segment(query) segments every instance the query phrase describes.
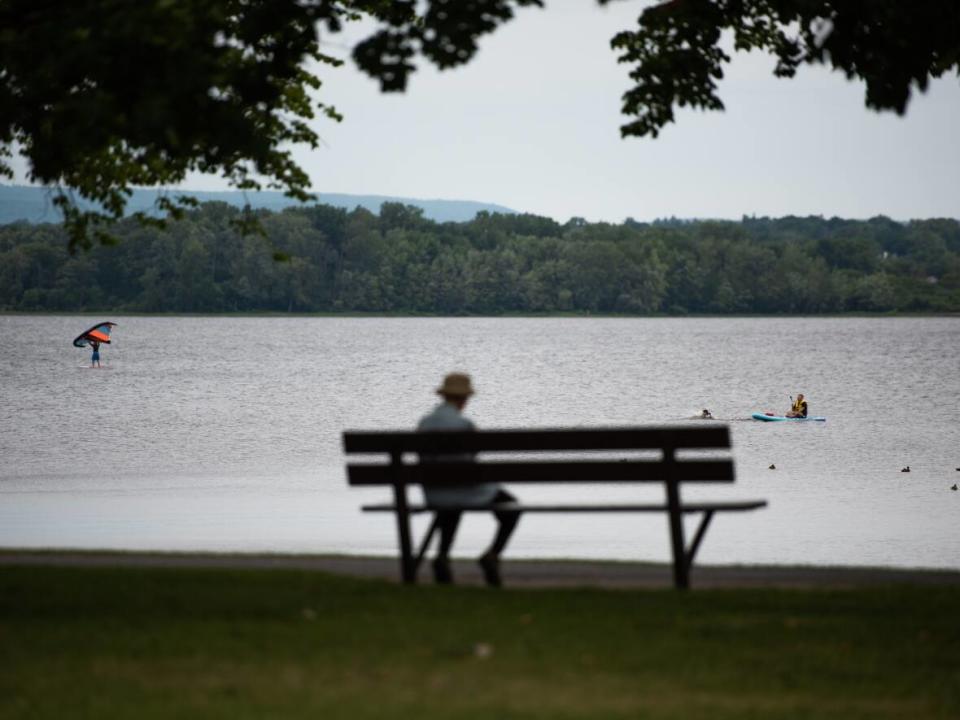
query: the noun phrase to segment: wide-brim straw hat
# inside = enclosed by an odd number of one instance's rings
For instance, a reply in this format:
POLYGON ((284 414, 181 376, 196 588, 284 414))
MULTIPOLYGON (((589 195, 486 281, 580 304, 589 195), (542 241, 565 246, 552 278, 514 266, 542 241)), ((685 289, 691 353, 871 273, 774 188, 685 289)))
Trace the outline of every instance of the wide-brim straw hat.
POLYGON ((471 395, 475 392, 471 384, 471 379, 469 375, 462 373, 450 373, 444 378, 443 383, 436 391, 438 395, 458 397, 466 397, 471 395))

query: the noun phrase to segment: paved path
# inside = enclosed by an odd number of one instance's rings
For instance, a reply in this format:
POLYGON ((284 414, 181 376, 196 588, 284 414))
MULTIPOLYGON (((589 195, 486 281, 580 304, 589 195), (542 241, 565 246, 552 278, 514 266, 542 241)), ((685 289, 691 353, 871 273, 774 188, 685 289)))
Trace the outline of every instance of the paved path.
MULTIPOLYGON (((76 551, 32 551, 0 549, 0 572, 5 565, 38 565, 170 567, 277 568, 314 570, 356 577, 398 580, 398 563, 396 559, 379 557, 261 554, 161 553, 76 551)), ((960 571, 846 567, 782 566, 694 566, 691 585, 695 588, 844 588, 896 584, 929 585, 960 585, 960 571)), ((502 573, 506 587, 540 587, 668 588, 673 584, 670 565, 623 562, 559 560, 511 560, 503 562, 502 573)), ((458 582, 465 585, 481 585, 481 574, 474 562, 454 561, 454 573, 458 582)), ((421 571, 423 582, 429 582, 429 567, 421 571)))

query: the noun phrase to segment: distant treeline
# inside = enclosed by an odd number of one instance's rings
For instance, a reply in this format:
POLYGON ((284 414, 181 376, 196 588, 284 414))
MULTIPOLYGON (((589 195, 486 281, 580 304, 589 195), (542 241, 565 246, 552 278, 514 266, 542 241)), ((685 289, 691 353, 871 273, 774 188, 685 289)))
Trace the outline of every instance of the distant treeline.
POLYGON ((881 217, 860 221, 814 217, 754 218, 732 221, 589 223, 575 218, 564 224, 539 216, 482 214, 467 223, 438 223, 425 219, 418 208, 385 202, 379 216, 361 208, 350 211, 325 205, 258 213, 267 237, 241 233, 235 223, 241 211, 222 203, 208 203, 163 230, 123 221, 112 229, 120 244, 69 255, 65 235, 58 225, 13 224, 0 226, 0 310, 55 311, 229 312, 238 311, 430 313, 437 314, 568 313, 668 314, 717 313, 960 312, 960 222, 946 219, 900 222, 881 217), (285 262, 273 259, 277 251, 290 257, 285 262))

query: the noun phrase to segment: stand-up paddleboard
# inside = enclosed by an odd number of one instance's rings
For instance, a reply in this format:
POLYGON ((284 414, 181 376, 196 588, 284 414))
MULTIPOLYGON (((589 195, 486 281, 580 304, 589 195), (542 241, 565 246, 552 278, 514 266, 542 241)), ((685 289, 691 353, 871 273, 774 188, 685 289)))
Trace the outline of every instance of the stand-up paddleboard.
POLYGON ((110 344, 110 337, 111 329, 117 323, 109 322, 104 322, 96 325, 82 333, 74 339, 73 344, 76 347, 83 348, 90 344, 91 340, 104 344, 110 344))
POLYGON ((771 413, 762 413, 756 412, 752 414, 752 419, 766 422, 787 421, 814 421, 825 422, 827 418, 820 416, 796 417, 790 417, 775 415, 771 413))

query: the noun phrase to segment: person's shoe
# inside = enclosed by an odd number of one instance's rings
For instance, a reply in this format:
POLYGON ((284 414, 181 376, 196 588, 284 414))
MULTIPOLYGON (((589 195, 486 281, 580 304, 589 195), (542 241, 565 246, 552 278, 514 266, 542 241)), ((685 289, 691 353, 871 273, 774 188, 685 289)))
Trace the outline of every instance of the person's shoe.
POLYGON ((478 563, 483 572, 485 580, 488 586, 495 587, 501 587, 502 584, 499 572, 499 562, 496 556, 489 554, 485 554, 479 558, 478 563))
POLYGON ((448 560, 445 558, 437 558, 432 561, 432 566, 434 578, 437 584, 452 584, 453 580, 451 569, 448 560))

